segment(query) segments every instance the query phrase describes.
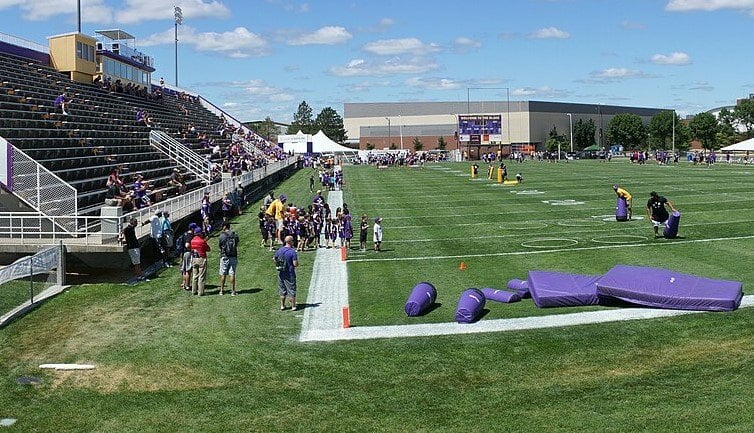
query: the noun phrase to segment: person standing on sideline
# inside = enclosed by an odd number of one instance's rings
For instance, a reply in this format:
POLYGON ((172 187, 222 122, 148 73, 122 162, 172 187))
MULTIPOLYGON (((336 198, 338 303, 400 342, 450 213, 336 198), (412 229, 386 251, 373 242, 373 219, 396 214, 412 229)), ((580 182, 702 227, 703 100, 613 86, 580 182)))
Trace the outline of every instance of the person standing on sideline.
POLYGON ((203 296, 206 280, 206 276, 207 254, 211 249, 204 238, 205 235, 201 227, 196 227, 194 231, 195 236, 191 240, 190 246, 192 253, 192 294, 203 296))
POLYGON ((281 194, 278 199, 273 200, 267 209, 266 214, 274 218, 276 225, 276 237, 278 244, 282 244, 282 236, 284 217, 285 217, 287 196, 285 194, 281 194))
POLYGON ((646 207, 648 217, 651 221, 654 227, 655 238, 659 236, 659 226, 664 225, 669 218, 669 214, 665 206, 669 206, 672 211, 676 211, 674 205, 663 196, 659 196, 657 192, 652 191, 646 207))
POLYGON ((220 260, 220 267, 219 271, 220 277, 220 289, 219 294, 223 296, 226 280, 226 276, 229 276, 231 291, 231 296, 236 296, 236 281, 235 277, 238 260, 238 253, 237 249, 239 242, 239 238, 237 233, 230 230, 230 223, 223 223, 218 245, 221 257, 220 260))
POLYGON ((617 185, 613 185, 613 189, 619 198, 623 198, 626 202, 627 215, 629 222, 632 218, 632 195, 626 190, 616 184, 617 185))
POLYGON ((184 246, 184 251, 181 258, 180 271, 182 275, 182 282, 181 287, 183 290, 190 291, 192 284, 192 254, 190 245, 190 241, 185 241, 184 246))
POLYGON ((366 214, 361 215, 360 228, 360 252, 366 252, 366 246, 368 230, 369 227, 366 214))
POLYGON ((162 262, 162 267, 171 267, 166 258, 166 249, 164 245, 163 232, 162 215, 163 215, 161 210, 157 209, 153 215, 151 216, 149 220, 143 222, 142 225, 150 224, 150 237, 152 240, 156 259, 162 262))
POLYGON ((381 252, 381 245, 383 237, 383 232, 382 228, 381 223, 383 219, 379 217, 375 217, 374 220, 373 234, 374 248, 375 252, 381 252))
POLYGON ((298 259, 296 251, 293 247, 293 236, 285 236, 285 244, 277 250, 273 258, 275 262, 278 273, 278 291, 280 298, 280 310, 283 311, 286 309, 286 297, 288 297, 293 311, 297 311, 296 296, 296 274, 295 269, 298 265, 298 259))
POLYGON ((140 245, 135 233, 135 228, 138 224, 138 220, 136 218, 132 218, 127 226, 123 228, 121 234, 122 238, 125 242, 126 246, 132 265, 135 276, 138 281, 148 281, 142 272, 140 264, 140 245))

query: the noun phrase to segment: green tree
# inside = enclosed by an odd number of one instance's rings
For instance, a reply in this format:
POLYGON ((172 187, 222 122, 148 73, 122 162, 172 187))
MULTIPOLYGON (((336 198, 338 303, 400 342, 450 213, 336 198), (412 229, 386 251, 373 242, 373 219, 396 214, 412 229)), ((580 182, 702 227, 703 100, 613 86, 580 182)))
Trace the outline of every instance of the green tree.
POLYGON ((614 145, 623 145, 625 149, 645 148, 647 141, 647 130, 640 116, 632 113, 621 113, 612 118, 608 124, 607 133, 607 137, 610 143, 614 145))
POLYGON ((389 147, 390 150, 395 150, 397 149, 397 145, 395 143, 391 143, 389 147))
POLYGON ((246 123, 246 127, 247 126, 260 136, 265 138, 268 140, 273 140, 280 132, 280 127, 274 123, 268 115, 263 121, 253 122, 246 123))
POLYGON ((422 150, 424 145, 418 137, 414 137, 413 141, 413 145, 414 151, 418 151, 417 152, 422 150))
POLYGON ((316 133, 313 118, 313 112, 310 106, 304 100, 299 104, 297 112, 293 116, 293 120, 287 131, 288 134, 296 134, 299 130, 306 134, 312 134, 316 133))
POLYGON ((719 130, 717 120, 714 115, 704 112, 696 115, 691 121, 689 125, 693 138, 699 140, 701 143, 703 148, 709 150, 715 150, 719 147, 717 143, 717 134, 719 130))
POLYGON ((437 149, 441 150, 445 150, 447 146, 447 144, 443 136, 440 136, 438 139, 437 145, 437 149))
POLYGON ((559 146, 562 148, 566 145, 567 141, 565 134, 559 134, 555 125, 554 125, 548 134, 548 138, 546 142, 546 151, 557 151, 559 146))
POLYGON ((737 123, 745 129, 746 136, 750 138, 754 133, 754 100, 750 99, 746 99, 741 101, 733 110, 733 117, 737 123))
POLYGON ((674 111, 663 111, 653 116, 650 121, 648 127, 648 131, 651 137, 651 143, 652 147, 662 149, 671 149, 673 145, 674 124, 676 131, 676 143, 677 141, 677 130, 680 123, 680 119, 674 111))
POLYGON ((691 132, 689 126, 685 122, 681 122, 683 123, 676 124, 676 134, 675 149, 679 151, 685 151, 690 148, 691 140, 691 132))
POLYGON ((373 150, 375 148, 374 144, 367 142, 366 145, 366 149, 369 150, 373 150))
POLYGON ((578 119, 574 124, 573 130, 574 138, 573 136, 575 150, 581 150, 592 145, 596 144, 595 134, 596 132, 596 127, 592 118, 585 121, 582 119, 578 119))
POLYGON ((314 129, 321 130, 332 140, 342 144, 348 139, 344 127, 343 119, 335 110, 330 107, 324 107, 317 116, 314 129))

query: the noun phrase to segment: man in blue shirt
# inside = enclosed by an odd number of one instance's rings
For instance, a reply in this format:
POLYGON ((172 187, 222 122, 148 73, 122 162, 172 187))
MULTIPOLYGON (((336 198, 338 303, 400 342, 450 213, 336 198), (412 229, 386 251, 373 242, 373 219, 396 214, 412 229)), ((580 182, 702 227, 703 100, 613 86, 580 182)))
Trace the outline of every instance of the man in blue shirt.
POLYGON ((276 264, 278 272, 278 291, 280 298, 280 311, 286 310, 285 300, 287 296, 290 300, 292 311, 297 311, 296 298, 296 276, 295 269, 298 265, 297 253, 293 246, 293 236, 285 236, 284 245, 277 250, 273 258, 276 264))

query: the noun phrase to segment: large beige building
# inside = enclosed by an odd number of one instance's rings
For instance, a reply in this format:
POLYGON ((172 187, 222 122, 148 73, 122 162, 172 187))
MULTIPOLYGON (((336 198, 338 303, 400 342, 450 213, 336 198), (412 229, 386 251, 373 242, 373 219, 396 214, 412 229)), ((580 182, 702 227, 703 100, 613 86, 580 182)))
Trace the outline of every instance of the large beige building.
POLYGON ((596 125, 595 142, 604 146, 610 145, 605 134, 609 122, 616 114, 631 113, 639 115, 646 122, 664 109, 608 105, 531 101, 467 101, 463 102, 405 102, 383 103, 344 103, 344 125, 350 142, 359 144, 360 149, 402 148, 413 150, 415 138, 422 142, 424 150, 436 149, 439 137, 443 137, 448 149, 460 149, 469 153, 472 160, 482 152, 495 151, 502 148, 504 153, 511 149, 542 149, 554 125, 560 134, 569 136, 571 123, 575 124, 580 119, 585 120, 592 119, 596 125), (492 137, 469 137, 461 131, 459 135, 459 121, 470 115, 500 117, 500 134, 492 137))

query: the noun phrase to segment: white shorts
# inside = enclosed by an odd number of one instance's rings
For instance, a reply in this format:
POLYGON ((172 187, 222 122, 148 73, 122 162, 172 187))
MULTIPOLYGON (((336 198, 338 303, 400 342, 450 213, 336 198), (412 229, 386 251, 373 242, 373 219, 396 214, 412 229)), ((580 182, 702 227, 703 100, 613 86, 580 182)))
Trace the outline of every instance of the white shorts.
POLYGON ((238 259, 237 257, 220 257, 220 264, 219 275, 223 276, 228 275, 235 276, 238 259))
POLYGON ((132 249, 128 249, 128 252, 132 265, 140 265, 140 248, 136 248, 132 249))
POLYGON ((667 220, 665 221, 661 221, 651 220, 652 223, 654 227, 664 226, 666 224, 667 220))

